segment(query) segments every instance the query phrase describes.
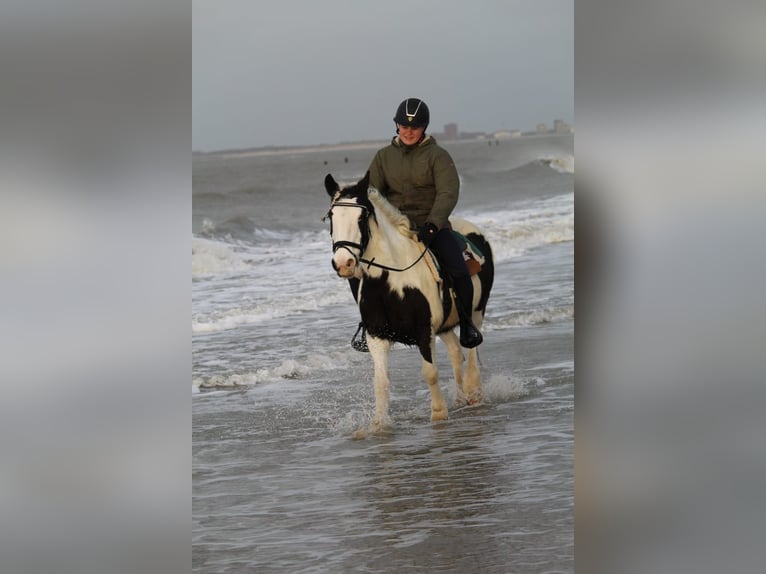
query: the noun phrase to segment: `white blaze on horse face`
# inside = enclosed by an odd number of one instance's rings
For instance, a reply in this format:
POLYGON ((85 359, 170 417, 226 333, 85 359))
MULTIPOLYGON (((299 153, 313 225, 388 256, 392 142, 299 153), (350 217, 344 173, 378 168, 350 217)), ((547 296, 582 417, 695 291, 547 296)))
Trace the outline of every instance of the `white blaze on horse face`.
MULTIPOLYGON (((361 232, 359 228, 359 220, 362 210, 356 207, 334 205, 332 209, 332 238, 333 244, 343 241, 357 244, 361 244, 361 232)), ((348 278, 354 275, 358 257, 360 257, 359 249, 351 246, 340 246, 335 251, 333 258, 334 267, 340 277, 348 278)))

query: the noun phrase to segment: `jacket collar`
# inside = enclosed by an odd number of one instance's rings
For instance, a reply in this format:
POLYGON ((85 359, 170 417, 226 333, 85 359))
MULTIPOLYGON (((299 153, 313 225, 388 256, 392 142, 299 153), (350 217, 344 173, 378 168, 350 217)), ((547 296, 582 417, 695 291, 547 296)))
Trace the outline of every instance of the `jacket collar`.
POLYGON ((427 145, 429 145, 435 141, 430 134, 426 134, 423 140, 418 143, 411 146, 406 145, 401 141, 399 135, 395 136, 392 140, 392 145, 401 149, 406 150, 410 150, 427 145))

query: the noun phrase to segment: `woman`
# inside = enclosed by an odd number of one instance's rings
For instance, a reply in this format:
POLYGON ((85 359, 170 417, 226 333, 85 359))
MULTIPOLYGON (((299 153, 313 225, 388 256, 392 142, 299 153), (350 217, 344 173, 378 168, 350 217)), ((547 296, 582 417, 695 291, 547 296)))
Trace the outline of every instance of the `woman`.
MULTIPOLYGON (((471 320, 473 286, 461 247, 451 231, 448 219, 458 201, 460 183, 456 168, 450 154, 436 143, 435 139, 425 133, 430 119, 429 109, 423 100, 409 97, 398 106, 394 119, 397 135, 390 144, 377 152, 370 166, 370 185, 375 188, 417 226, 419 239, 434 252, 447 273, 452 277, 460 323, 460 344, 467 349, 480 345, 483 337, 471 320)), ((359 351, 367 351, 365 334, 363 329, 361 339, 352 339, 352 346, 359 351)), ((352 292, 356 301, 359 279, 350 279, 352 292)))

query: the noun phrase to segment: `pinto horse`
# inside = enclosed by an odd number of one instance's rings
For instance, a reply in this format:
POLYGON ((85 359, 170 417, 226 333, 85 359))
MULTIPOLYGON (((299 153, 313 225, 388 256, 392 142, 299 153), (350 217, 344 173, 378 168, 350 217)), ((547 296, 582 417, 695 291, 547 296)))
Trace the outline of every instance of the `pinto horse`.
MULTIPOLYGON (((431 394, 431 421, 447 420, 448 416, 447 405, 438 384, 438 371, 434 361, 435 335, 439 336, 445 345, 453 370, 456 383, 456 401, 458 406, 481 403, 482 393, 476 348, 468 349, 467 367, 463 372, 464 358, 458 337, 453 330, 459 321, 449 277, 441 276, 426 247, 419 241, 409 219, 393 206, 375 188, 369 188, 369 171, 358 183, 341 188, 330 173, 325 177, 325 189, 333 201, 328 214, 333 245, 332 265, 341 278, 359 278, 358 303, 374 367, 375 412, 369 431, 378 432, 390 426, 388 359, 390 349, 395 342, 417 347, 422 357, 422 374, 431 394)), ((494 269, 491 247, 478 228, 465 220, 451 219, 452 227, 478 249, 485 258, 481 270, 473 277, 474 297, 471 311, 474 324, 480 329, 494 276, 494 269)), ((360 438, 367 434, 363 429, 355 435, 360 438)))

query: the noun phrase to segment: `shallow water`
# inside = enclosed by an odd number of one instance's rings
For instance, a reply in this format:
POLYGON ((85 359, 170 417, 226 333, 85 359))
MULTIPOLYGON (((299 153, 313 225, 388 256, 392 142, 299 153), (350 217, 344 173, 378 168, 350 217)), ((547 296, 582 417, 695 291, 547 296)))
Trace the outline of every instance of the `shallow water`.
MULTIPOLYGON (((369 423, 374 405, 370 356, 352 351, 349 344, 359 318, 346 283, 331 273, 329 235, 320 220, 328 201, 321 184, 325 172, 360 176, 369 160, 363 151, 326 156, 258 158, 238 161, 210 158, 195 166, 193 261, 193 568, 195 572, 565 572, 573 571, 573 220, 572 177, 530 157, 571 153, 571 140, 554 139, 519 142, 520 148, 491 149, 463 144, 451 149, 464 181, 459 214, 484 227, 496 257, 496 278, 483 329, 485 340, 480 349, 485 404, 475 408, 451 409, 449 421, 431 424, 429 393, 421 377, 418 351, 396 345, 390 359, 392 432, 357 442, 351 433, 369 423), (250 189, 263 173, 291 178, 282 194, 250 189)), ((455 385, 443 345, 437 341, 436 353, 442 389, 450 404, 455 385)))
POLYGON ((414 384, 395 386, 391 411, 396 424, 392 433, 362 441, 351 441, 347 435, 365 416, 343 416, 343 410, 354 414, 356 395, 368 381, 302 382, 280 391, 284 398, 265 397, 269 389, 206 397, 194 416, 194 516, 193 561, 197 571, 206 571, 313 572, 390 572, 435 570, 445 572, 516 572, 571 571, 573 546, 573 402, 571 381, 548 381, 542 369, 539 378, 507 379, 498 376, 487 385, 488 404, 454 412, 446 423, 429 424, 428 392, 414 384), (222 414, 220 400, 229 405, 222 414))

